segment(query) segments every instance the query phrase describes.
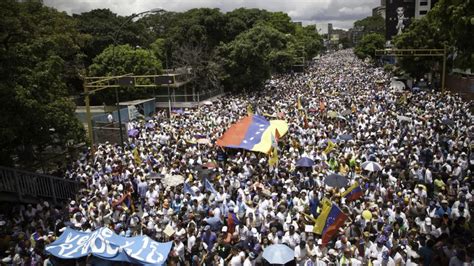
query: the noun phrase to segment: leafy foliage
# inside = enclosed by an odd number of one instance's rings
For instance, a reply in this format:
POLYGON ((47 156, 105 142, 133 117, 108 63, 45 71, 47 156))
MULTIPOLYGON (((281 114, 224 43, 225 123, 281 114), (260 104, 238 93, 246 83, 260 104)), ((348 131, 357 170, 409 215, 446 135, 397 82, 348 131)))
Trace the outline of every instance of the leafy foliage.
POLYGON ((372 60, 375 56, 375 50, 377 49, 381 49, 383 48, 385 43, 385 39, 383 35, 376 33, 372 33, 364 36, 354 49, 354 51, 357 56, 362 59, 368 58, 372 58, 372 60))
POLYGON ((364 35, 372 33, 377 33, 383 35, 381 36, 385 36, 385 20, 382 16, 378 15, 374 15, 376 16, 370 16, 360 20, 355 21, 354 23, 354 27, 357 28, 361 28, 362 30, 362 34, 364 35))
POLYGON ((256 88, 266 79, 270 77, 271 65, 270 56, 276 57, 276 52, 285 48, 288 40, 284 34, 273 28, 264 24, 260 24, 255 26, 251 29, 241 34, 233 41, 220 47, 219 54, 224 63, 223 63, 227 76, 224 82, 227 88, 234 90, 256 88))
MULTIPOLYGON (((121 45, 117 46, 109 46, 93 60, 93 64, 89 68, 89 75, 96 76, 121 75, 132 73, 136 75, 148 75, 161 73, 162 67, 161 62, 156 57, 154 53, 150 50, 138 48, 133 48, 129 45, 121 45)), ((144 97, 146 94, 146 90, 137 88, 128 88, 120 93, 120 99, 127 100, 144 97)), ((93 97, 94 101, 99 104, 106 103, 115 103, 114 91, 109 90, 108 91, 104 91, 93 97)))
POLYGON ((78 72, 78 54, 80 46, 86 38, 77 32, 74 20, 65 14, 44 6, 38 1, 22 1, 7 0, 0 2, 0 96, 1 102, 0 106, 2 128, 0 132, 0 165, 13 165, 12 158, 18 156, 20 164, 24 165, 33 162, 36 156, 50 146, 65 147, 69 144, 78 143, 84 141, 84 129, 74 115, 75 106, 69 98, 67 81, 69 74, 78 72))

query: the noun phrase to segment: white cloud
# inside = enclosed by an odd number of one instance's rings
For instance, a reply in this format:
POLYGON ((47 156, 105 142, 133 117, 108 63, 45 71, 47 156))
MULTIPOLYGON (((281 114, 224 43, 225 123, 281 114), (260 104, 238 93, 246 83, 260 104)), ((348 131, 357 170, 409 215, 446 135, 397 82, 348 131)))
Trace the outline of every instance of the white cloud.
POLYGON ((155 8, 161 8, 171 11, 184 11, 193 8, 205 7, 214 8, 218 8, 225 12, 241 7, 252 8, 259 8, 271 11, 282 11, 288 13, 294 21, 301 21, 307 24, 314 22, 323 23, 333 23, 334 27, 343 28, 350 28, 355 20, 370 16, 372 8, 376 7, 381 2, 378 0, 252 0, 150 0, 44 0, 45 4, 56 8, 61 11, 65 11, 70 14, 83 12, 98 8, 107 8, 121 15, 127 15, 155 8))

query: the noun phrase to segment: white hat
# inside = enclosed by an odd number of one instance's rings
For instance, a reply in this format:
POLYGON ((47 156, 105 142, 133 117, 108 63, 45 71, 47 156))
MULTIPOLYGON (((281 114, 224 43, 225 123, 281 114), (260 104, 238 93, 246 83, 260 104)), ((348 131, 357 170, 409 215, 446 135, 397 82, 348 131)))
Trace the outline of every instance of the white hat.
POLYGON ((251 232, 255 238, 256 237, 258 236, 258 232, 256 228, 252 228, 251 231, 251 232))
POLYGON ((431 218, 430 217, 426 217, 425 220, 425 224, 429 226, 431 225, 431 218))

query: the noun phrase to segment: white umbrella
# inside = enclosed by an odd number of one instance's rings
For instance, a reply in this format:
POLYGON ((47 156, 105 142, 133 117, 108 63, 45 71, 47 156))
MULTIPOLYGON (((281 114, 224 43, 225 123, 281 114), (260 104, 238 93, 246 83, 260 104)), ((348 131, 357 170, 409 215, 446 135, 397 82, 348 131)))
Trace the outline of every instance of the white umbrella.
POLYGON ((400 115, 397 115, 397 119, 400 121, 405 121, 410 122, 413 120, 409 117, 400 115))
POLYGON ((383 170, 382 169, 382 167, 379 163, 371 161, 367 161, 361 164, 362 169, 372 172, 379 171, 383 170))
POLYGON ((198 139, 197 142, 198 144, 202 144, 206 145, 211 143, 212 142, 208 139, 202 138, 200 139, 198 139))
POLYGON ((207 105, 211 105, 214 104, 210 101, 203 101, 203 104, 207 105))
POLYGON ((181 175, 167 175, 166 177, 162 179, 162 183, 166 186, 168 187, 172 187, 180 185, 184 183, 184 177, 181 175))
POLYGON ((269 246, 264 249, 262 256, 268 263, 273 264, 285 264, 293 260, 294 260, 294 250, 287 246, 282 244, 275 244, 269 246))

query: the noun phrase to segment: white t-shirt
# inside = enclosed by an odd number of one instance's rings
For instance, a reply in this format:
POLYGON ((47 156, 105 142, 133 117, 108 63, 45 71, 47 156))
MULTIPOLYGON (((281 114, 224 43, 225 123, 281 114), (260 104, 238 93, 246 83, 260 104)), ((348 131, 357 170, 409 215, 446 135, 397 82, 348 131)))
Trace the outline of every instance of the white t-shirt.
POLYGON ((245 257, 245 253, 244 252, 240 252, 237 256, 233 256, 230 261, 229 265, 232 266, 243 266, 242 260, 243 261, 245 257))
POLYGON ((307 252, 306 248, 301 249, 299 244, 298 246, 296 246, 294 250, 294 254, 297 265, 302 266, 304 266, 305 262, 307 258, 307 252))
POLYGON ((243 264, 243 266, 255 266, 255 260, 250 260, 250 258, 246 258, 243 264))

